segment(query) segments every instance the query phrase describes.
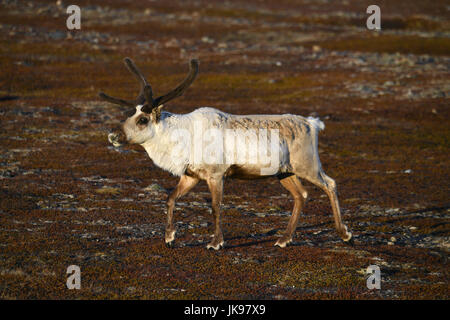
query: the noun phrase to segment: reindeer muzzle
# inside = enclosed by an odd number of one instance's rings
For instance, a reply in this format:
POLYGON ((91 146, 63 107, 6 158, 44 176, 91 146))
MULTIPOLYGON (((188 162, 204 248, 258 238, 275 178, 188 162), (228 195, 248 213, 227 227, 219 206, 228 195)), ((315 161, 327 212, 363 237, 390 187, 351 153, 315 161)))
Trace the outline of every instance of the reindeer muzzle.
POLYGON ((125 144, 126 142, 126 140, 123 133, 121 132, 113 132, 108 134, 108 141, 115 147, 119 147, 125 144))

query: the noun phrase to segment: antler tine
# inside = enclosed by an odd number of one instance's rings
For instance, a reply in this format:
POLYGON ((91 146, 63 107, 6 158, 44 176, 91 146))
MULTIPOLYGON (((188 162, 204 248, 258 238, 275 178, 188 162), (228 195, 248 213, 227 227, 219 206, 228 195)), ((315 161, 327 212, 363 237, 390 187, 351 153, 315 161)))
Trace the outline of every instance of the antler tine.
POLYGON ((134 101, 132 101, 116 98, 110 96, 100 91, 98 95, 103 99, 111 103, 120 105, 128 107, 135 107, 135 105, 134 101))
POLYGON ((127 58, 124 59, 124 62, 128 70, 135 75, 139 82, 144 86, 148 84, 144 76, 143 75, 131 59, 127 57, 127 58))
POLYGON ((151 87, 148 83, 141 71, 139 69, 130 58, 126 57, 124 60, 126 66, 129 71, 134 74, 138 81, 140 82, 141 86, 140 92, 137 98, 136 99, 136 103, 138 104, 142 104, 146 101, 150 104, 154 103, 153 102, 152 91, 151 87))
POLYGON ((139 94, 135 100, 126 100, 112 97, 102 92, 99 93, 99 96, 103 99, 111 103, 129 107, 134 107, 137 105, 143 104, 147 101, 151 105, 153 102, 153 96, 151 86, 147 82, 143 75, 130 58, 125 58, 124 61, 126 66, 129 71, 135 75, 141 86, 139 94))
POLYGON ((155 108, 170 100, 182 95, 186 89, 190 86, 195 79, 198 73, 199 67, 199 65, 198 60, 194 59, 193 58, 190 62, 190 70, 188 76, 184 79, 185 80, 181 83, 174 89, 168 93, 153 100, 152 107, 153 108, 155 108))
POLYGON ((141 85, 140 93, 134 101, 121 99, 112 97, 102 92, 99 93, 99 96, 106 101, 116 104, 129 107, 134 107, 137 105, 143 105, 146 101, 145 108, 141 110, 144 112, 150 112, 164 103, 177 97, 182 95, 186 89, 190 86, 197 76, 199 68, 199 62, 195 59, 190 60, 190 70, 188 76, 174 89, 168 93, 153 100, 153 93, 150 85, 141 72, 130 58, 125 58, 124 62, 128 70, 133 73, 141 85))

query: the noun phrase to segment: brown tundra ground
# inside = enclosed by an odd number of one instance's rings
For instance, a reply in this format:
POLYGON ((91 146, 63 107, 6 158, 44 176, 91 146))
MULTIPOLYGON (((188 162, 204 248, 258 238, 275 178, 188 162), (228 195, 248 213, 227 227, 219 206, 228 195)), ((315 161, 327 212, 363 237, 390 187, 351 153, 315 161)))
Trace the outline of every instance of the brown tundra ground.
POLYGON ((271 1, 241 0, 229 2, 208 0, 186 1, 75 1, 82 9, 81 31, 66 30, 66 2, 46 1, 0 1, 0 23, 0 298, 5 299, 360 299, 449 299, 449 179, 450 9, 448 1, 377 1, 382 13, 382 32, 366 30, 368 1, 271 1), (344 219, 355 235, 355 246, 344 245, 335 231, 330 204, 324 193, 310 184, 305 184, 310 195, 294 237, 293 245, 284 249, 272 246, 286 226, 294 202, 275 178, 262 181, 226 181, 223 208, 223 224, 226 248, 215 253, 204 249, 213 231, 207 186, 203 182, 176 204, 177 238, 174 250, 164 246, 165 198, 178 179, 156 168, 140 146, 117 150, 107 142, 107 131, 124 118, 119 107, 100 101, 96 93, 102 89, 112 95, 133 98, 139 86, 121 63, 125 56, 133 58, 147 76, 157 95, 167 92, 186 75, 189 58, 200 59, 200 75, 184 96, 165 105, 168 111, 185 114, 200 106, 211 106, 230 113, 288 113, 319 116, 327 127, 319 136, 320 155, 326 173, 336 180, 344 219), (381 290, 367 290, 365 269, 373 263, 381 268, 381 290), (66 289, 67 266, 78 265, 81 269, 81 290, 66 289))

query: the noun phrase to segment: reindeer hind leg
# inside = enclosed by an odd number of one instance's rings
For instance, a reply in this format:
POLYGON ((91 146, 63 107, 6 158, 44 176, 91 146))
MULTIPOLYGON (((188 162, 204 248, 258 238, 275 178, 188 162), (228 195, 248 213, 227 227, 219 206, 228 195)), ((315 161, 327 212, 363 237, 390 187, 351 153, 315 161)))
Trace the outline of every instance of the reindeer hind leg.
POLYGON ((310 177, 304 177, 309 181, 319 187, 328 195, 331 205, 333 213, 336 228, 338 233, 345 243, 352 239, 352 233, 348 231, 347 227, 342 221, 341 213, 337 195, 337 187, 335 181, 324 173, 321 169, 316 176, 310 177))

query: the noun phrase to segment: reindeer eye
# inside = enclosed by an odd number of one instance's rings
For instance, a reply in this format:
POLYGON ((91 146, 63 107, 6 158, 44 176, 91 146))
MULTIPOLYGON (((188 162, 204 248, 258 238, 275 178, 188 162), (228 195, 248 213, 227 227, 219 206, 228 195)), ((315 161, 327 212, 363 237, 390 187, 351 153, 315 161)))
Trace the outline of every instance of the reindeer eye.
POLYGON ((138 121, 137 123, 140 125, 146 125, 148 123, 148 119, 144 117, 141 117, 138 121))

